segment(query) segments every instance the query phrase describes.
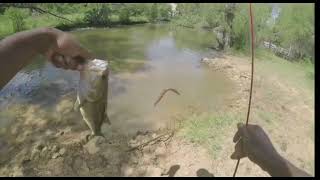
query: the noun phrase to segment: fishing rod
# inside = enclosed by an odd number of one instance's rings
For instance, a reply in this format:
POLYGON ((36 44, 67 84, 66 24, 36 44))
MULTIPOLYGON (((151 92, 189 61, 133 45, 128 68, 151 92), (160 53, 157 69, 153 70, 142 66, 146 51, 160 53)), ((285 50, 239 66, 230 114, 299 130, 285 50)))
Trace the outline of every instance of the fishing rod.
MULTIPOLYGON (((251 66, 251 80, 249 96, 248 108, 246 122, 246 128, 247 128, 249 120, 250 112, 251 108, 252 92, 253 86, 254 68, 254 32, 253 21, 252 6, 250 2, 249 5, 249 10, 250 22, 251 40, 251 61, 252 59, 251 66)), ((240 157, 237 161, 237 162, 233 175, 233 177, 235 177, 237 172, 240 161, 240 157)), ((238 143, 242 143, 241 139, 239 140, 240 142, 238 143)))

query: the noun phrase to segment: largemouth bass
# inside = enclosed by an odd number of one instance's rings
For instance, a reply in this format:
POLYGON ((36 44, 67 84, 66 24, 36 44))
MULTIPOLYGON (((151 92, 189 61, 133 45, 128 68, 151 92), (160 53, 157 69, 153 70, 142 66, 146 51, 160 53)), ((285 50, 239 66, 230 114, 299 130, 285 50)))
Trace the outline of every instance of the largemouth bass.
POLYGON ((111 125, 107 112, 108 94, 108 85, 109 73, 108 62, 103 60, 95 59, 88 62, 85 67, 85 70, 80 72, 80 78, 77 96, 77 99, 74 106, 75 110, 80 110, 83 119, 91 130, 91 135, 87 136, 87 138, 95 136, 104 136, 101 132, 101 127, 104 121, 111 125))

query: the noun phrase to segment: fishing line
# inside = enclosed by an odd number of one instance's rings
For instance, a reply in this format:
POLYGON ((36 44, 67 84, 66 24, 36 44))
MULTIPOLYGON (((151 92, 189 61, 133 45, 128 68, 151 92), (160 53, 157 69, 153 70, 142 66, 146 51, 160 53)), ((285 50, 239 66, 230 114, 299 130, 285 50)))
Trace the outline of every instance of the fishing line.
MULTIPOLYGON (((251 107, 252 92, 253 86, 254 67, 254 34, 253 23, 253 19, 251 3, 249 3, 250 22, 251 40, 251 55, 252 59, 251 68, 251 81, 249 97, 249 101, 247 115, 246 124, 246 128, 247 128, 249 120, 250 113, 251 107)), ((239 158, 236 165, 233 176, 234 178, 237 172, 240 161, 240 158, 239 158)), ((240 142, 238 143, 242 143, 241 139, 239 140, 240 142)))

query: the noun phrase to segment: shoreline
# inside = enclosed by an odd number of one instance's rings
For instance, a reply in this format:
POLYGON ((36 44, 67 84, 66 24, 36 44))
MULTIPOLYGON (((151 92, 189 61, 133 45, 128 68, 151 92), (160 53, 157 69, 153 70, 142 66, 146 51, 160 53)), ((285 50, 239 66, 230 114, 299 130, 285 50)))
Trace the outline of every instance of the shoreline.
MULTIPOLYGON (((219 71, 225 74, 227 78, 231 80, 236 86, 236 90, 237 89, 230 99, 231 102, 228 106, 228 110, 230 110, 238 112, 242 112, 247 106, 249 95, 250 79, 251 81, 250 72, 250 63, 244 61, 244 59, 232 55, 226 54, 222 54, 222 55, 215 57, 205 57, 201 59, 201 62, 209 66, 210 69, 214 71, 219 71)), ((257 75, 256 76, 256 78, 260 78, 257 75)))

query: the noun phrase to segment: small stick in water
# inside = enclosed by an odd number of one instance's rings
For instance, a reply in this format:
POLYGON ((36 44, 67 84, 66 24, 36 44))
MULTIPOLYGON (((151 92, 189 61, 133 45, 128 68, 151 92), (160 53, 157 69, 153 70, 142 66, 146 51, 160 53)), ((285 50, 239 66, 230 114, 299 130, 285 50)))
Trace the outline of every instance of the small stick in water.
POLYGON ((164 89, 161 93, 159 97, 155 103, 154 102, 154 106, 156 106, 162 98, 166 92, 171 91, 177 94, 177 95, 181 95, 180 94, 177 90, 172 88, 167 88, 169 89, 164 89))

